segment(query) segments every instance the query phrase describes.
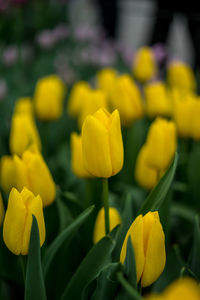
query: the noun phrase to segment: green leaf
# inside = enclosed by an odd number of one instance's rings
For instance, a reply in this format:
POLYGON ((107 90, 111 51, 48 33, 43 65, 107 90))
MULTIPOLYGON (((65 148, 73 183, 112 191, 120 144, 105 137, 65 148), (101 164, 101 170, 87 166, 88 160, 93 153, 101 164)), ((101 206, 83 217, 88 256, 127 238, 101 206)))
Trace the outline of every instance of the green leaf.
POLYGON ((77 299, 81 299, 84 289, 92 280, 96 278, 101 271, 109 261, 114 244, 110 237, 107 236, 102 239, 95 245, 92 248, 84 259, 71 279, 66 288, 60 300, 77 299))
POLYGON ((54 257, 64 242, 65 242, 67 239, 69 243, 71 239, 76 232, 83 223, 89 216, 92 212, 94 208, 94 206, 92 206, 88 208, 82 213, 64 230, 58 236, 49 247, 45 253, 43 260, 43 263, 45 278, 49 270, 49 268, 54 257))
POLYGON ((197 216, 195 217, 194 232, 194 237, 192 249, 191 251, 189 264, 191 269, 198 278, 200 281, 200 232, 199 217, 197 216))
POLYGON ((175 153, 175 156, 173 161, 168 169, 164 175, 157 184, 146 199, 140 210, 138 214, 142 214, 144 215, 149 211, 154 211, 159 209, 163 202, 169 189, 175 174, 176 168, 177 167, 178 155, 179 154, 175 153))
POLYGON ((68 225, 73 221, 73 217, 71 213, 66 205, 59 196, 58 196, 56 200, 56 201, 58 212, 60 224, 59 223, 60 227, 60 232, 64 230, 67 226, 68 225))
POLYGON ((131 237, 129 236, 127 243, 127 247, 126 256, 124 264, 125 269, 125 273, 129 282, 133 287, 133 288, 137 289, 137 285, 136 268, 135 259, 133 245, 132 247, 131 237))
POLYGON ((46 294, 43 275, 41 261, 40 248, 40 244, 39 231, 37 221, 34 215, 33 214, 33 219, 31 233, 29 249, 27 267, 25 285, 25 300, 44 300, 48 298, 46 298, 46 294))

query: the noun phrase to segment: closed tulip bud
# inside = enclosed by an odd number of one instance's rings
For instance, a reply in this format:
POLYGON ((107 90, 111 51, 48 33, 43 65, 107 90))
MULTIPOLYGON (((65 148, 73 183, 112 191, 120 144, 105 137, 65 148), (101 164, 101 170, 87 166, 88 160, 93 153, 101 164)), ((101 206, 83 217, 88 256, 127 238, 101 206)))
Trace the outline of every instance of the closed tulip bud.
POLYGON ((83 165, 82 148, 82 140, 81 136, 76 133, 72 133, 71 136, 71 163, 72 169, 74 173, 77 177, 84 178, 91 177, 91 176, 86 170, 83 165))
POLYGON ((32 101, 30 97, 25 97, 18 99, 15 104, 14 114, 18 113, 27 114, 33 115, 33 108, 32 101))
POLYGON ((155 82, 147 85, 146 85, 144 90, 146 102, 146 112, 148 116, 152 118, 156 116, 170 116, 172 112, 172 105, 171 100, 164 84, 165 83, 159 82, 155 82))
POLYGON ((43 121, 47 121, 56 120, 60 118, 63 112, 63 105, 65 93, 65 88, 64 84, 60 78, 58 76, 54 75, 50 75, 39 80, 37 83, 35 91, 34 99, 35 111, 38 118, 43 121))
POLYGON ((108 178, 118 173, 121 169, 123 165, 123 145, 121 131, 120 119, 118 111, 116 110, 111 114, 104 109, 100 109, 94 114, 88 116, 84 122, 82 129, 82 139, 83 163, 87 171, 92 175, 96 177, 108 178))
POLYGON ((199 300, 200 298, 200 287, 198 283, 193 279, 189 277, 183 277, 176 280, 171 284, 160 294, 152 294, 145 298, 145 299, 150 300, 174 300, 178 299, 185 300, 191 299, 189 300, 199 300))
POLYGON ((146 189, 152 189, 156 184, 158 180, 158 174, 157 170, 148 165, 147 161, 148 147, 145 145, 143 145, 142 148, 141 148, 137 158, 135 170, 135 178, 139 185, 146 189))
POLYGON ((193 108, 192 118, 191 127, 191 137, 195 140, 199 141, 200 139, 200 100, 195 100, 193 108))
MULTIPOLYGON (((106 235, 105 228, 105 212, 104 208, 101 208, 97 216, 94 228, 93 240, 95 244, 106 235)), ((110 231, 115 228, 118 224, 121 224, 121 218, 118 212, 115 208, 109 207, 109 213, 110 227, 110 231)))
POLYGON ((3 201, 1 193, 0 194, 0 227, 2 225, 5 213, 3 201))
POLYGON ((46 164, 41 155, 38 151, 34 151, 26 150, 23 154, 21 159, 15 155, 14 157, 16 177, 16 187, 20 192, 25 185, 28 189, 36 195, 40 195, 42 199, 44 207, 49 205, 55 200, 56 190, 55 184, 53 180, 52 176, 46 164))
POLYGON ((134 221, 130 227, 126 235, 122 248, 120 256, 120 262, 124 263, 126 255, 127 246, 127 242, 130 235, 134 251, 136 266, 137 283, 141 280, 141 286, 146 287, 152 284, 159 277, 163 270, 165 266, 166 259, 165 246, 165 238, 161 223, 159 217, 157 210, 156 212, 148 212, 145 216, 139 215, 134 221))
POLYGON ((143 107, 140 92, 137 86, 134 82, 129 75, 125 74, 120 76, 115 80, 115 83, 112 90, 111 97, 111 105, 113 109, 118 109, 120 115, 121 121, 123 125, 130 125, 133 121, 142 117, 143 115, 143 107))
POLYGON ((115 83, 115 81, 117 77, 117 73, 115 69, 110 68, 107 68, 103 69, 97 73, 97 86, 101 89, 106 93, 108 97, 110 97, 112 90, 113 87, 115 83))
POLYGON ((26 188, 23 188, 20 194, 14 187, 10 193, 8 203, 8 207, 5 216, 3 227, 3 238, 6 245, 10 251, 17 255, 27 255, 29 247, 30 236, 32 224, 32 214, 36 217, 38 225, 39 232, 40 238, 40 246, 42 246, 45 240, 45 226, 43 212, 42 201, 39 195, 36 196, 26 188))
POLYGON ((168 121, 164 119, 160 118, 157 118, 151 125, 148 132, 147 141, 146 143, 148 148, 147 155, 147 163, 158 171, 161 171, 166 170, 172 160, 175 153, 177 144, 176 139, 176 130, 175 125, 173 121, 168 121))
POLYGON ((11 125, 10 138, 9 143, 10 141, 10 149, 11 153, 21 156, 24 151, 32 144, 37 144, 38 148, 41 149, 41 143, 38 131, 34 122, 34 120, 32 116, 26 113, 26 114, 17 113, 13 115, 11 125))
POLYGON ((167 70, 167 80, 172 87, 176 87, 180 89, 187 90, 195 90, 196 88, 196 83, 194 74, 190 66, 183 62, 179 61, 174 61, 170 63, 167 70))
POLYGON ((90 87, 88 83, 83 81, 79 81, 74 85, 70 94, 69 101, 68 99, 67 111, 70 116, 77 118, 80 114, 81 113, 84 106, 85 101, 87 100, 88 94, 90 91, 90 87))
POLYGON ((15 187, 15 171, 13 157, 11 156, 6 155, 1 158, 0 167, 0 181, 2 189, 7 193, 10 192, 11 189, 14 185, 15 187))
POLYGON ((157 67, 154 55, 152 50, 148 47, 143 47, 139 49, 134 58, 133 65, 133 73, 136 79, 142 82, 148 81, 149 80, 154 77, 157 73, 157 67))

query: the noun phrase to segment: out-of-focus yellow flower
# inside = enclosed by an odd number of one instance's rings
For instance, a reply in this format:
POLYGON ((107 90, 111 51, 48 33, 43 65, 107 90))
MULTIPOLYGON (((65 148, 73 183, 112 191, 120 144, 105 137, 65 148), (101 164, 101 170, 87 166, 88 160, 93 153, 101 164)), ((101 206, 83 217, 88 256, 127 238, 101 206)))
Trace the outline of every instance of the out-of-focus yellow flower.
POLYGON ((156 116, 171 116, 172 110, 172 105, 171 100, 167 91, 165 84, 161 82, 155 82, 147 85, 146 85, 144 90, 146 101, 146 112, 148 116, 152 118, 156 116))
POLYGON ((16 154, 20 156, 31 144, 37 144, 38 148, 41 149, 41 143, 39 135, 33 118, 32 115, 25 113, 26 114, 20 113, 15 113, 12 118, 10 136, 10 141, 9 139, 10 145, 10 150, 12 154, 16 154))
POLYGON ((63 105, 65 93, 66 88, 65 88, 64 84, 60 78, 58 76, 54 75, 50 75, 39 80, 37 83, 35 90, 34 101, 35 111, 38 118, 43 121, 47 121, 56 120, 60 118, 63 112, 63 105))
POLYGON ((150 47, 141 47, 137 52, 134 58, 133 65, 133 73, 136 79, 142 82, 148 81, 149 80, 154 77, 157 73, 157 67, 153 52, 150 47))
POLYGON ((27 150, 23 153, 21 160, 18 156, 14 155, 15 173, 16 174, 15 183, 16 188, 20 191, 25 187, 26 187, 32 192, 36 195, 40 195, 43 202, 43 206, 47 206, 51 204, 55 200, 56 192, 56 188, 51 174, 41 154, 33 149, 27 150))
POLYGON ((42 201, 40 196, 38 195, 35 197, 27 188, 23 188, 22 192, 20 194, 14 187, 10 193, 7 210, 5 216, 3 228, 3 238, 6 245, 10 251, 17 255, 27 255, 29 247, 30 235, 32 224, 32 215, 36 216, 40 237, 40 246, 42 246, 45 240, 45 226, 43 212, 42 201))
POLYGON ((3 156, 2 157, 0 163, 0 183, 2 188, 6 193, 10 192, 11 189, 14 185, 15 187, 15 171, 13 157, 11 156, 5 155, 3 156))
POLYGON ((74 132, 74 133, 71 134, 71 163, 72 169, 74 173, 77 177, 84 178, 91 177, 91 176, 84 167, 83 165, 82 150, 82 140, 81 136, 74 132))
POLYGON ((33 108, 32 99, 29 97, 23 97, 21 98, 20 98, 16 101, 14 111, 15 115, 17 113, 28 114, 33 115, 33 108))
POLYGON ((2 225, 5 213, 3 202, 2 196, 0 192, 0 227, 2 225))
MULTIPOLYGON (((105 212, 104 208, 101 208, 97 216, 94 228, 93 240, 95 244, 106 235, 105 228, 105 212)), ((111 207, 109 207, 109 213, 110 227, 110 231, 119 224, 121 224, 121 218, 118 212, 115 208, 111 207)))
POLYGON ((146 159, 149 166, 156 169, 157 171, 161 171, 166 170, 174 156, 176 149, 177 144, 176 137, 176 129, 175 125, 173 121, 169 121, 159 117, 150 125, 146 143, 148 148, 146 159))
POLYGON ((110 97, 113 87, 115 83, 115 81, 117 77, 117 73, 115 69, 110 68, 106 68, 104 69, 103 69, 97 73, 97 86, 101 89, 110 97))
POLYGON ((184 277, 176 280, 171 284, 160 294, 152 294, 145 298, 145 299, 150 300, 178 300, 176 299, 186 300, 190 299, 191 300, 199 300, 200 298, 200 287, 198 283, 193 279, 188 277, 184 277))
POLYGON ((142 117, 143 115, 143 108, 141 96, 140 92, 137 86, 128 74, 126 74, 119 76, 115 81, 115 83, 112 89, 111 96, 110 101, 111 99, 111 107, 114 109, 118 109, 118 110, 120 114, 121 121, 123 125, 130 125, 133 121, 142 117))
POLYGON ((84 106, 86 100, 87 102, 87 98, 90 91, 91 90, 89 85, 88 83, 83 81, 80 81, 75 84, 74 85, 70 94, 70 95, 67 106, 67 111, 70 116, 77 118, 82 111, 82 110, 84 106))
POLYGON ((163 230, 160 221, 158 211, 154 212, 148 212, 145 216, 139 215, 134 221, 130 227, 126 235, 122 248, 120 257, 120 261, 123 263, 125 259, 126 255, 128 237, 130 236, 134 250, 136 266, 137 282, 141 281, 141 286, 144 287, 151 285, 159 277, 163 270, 165 266, 166 259, 165 246, 165 238, 163 230))
POLYGON ((124 156, 119 113, 116 109, 111 115, 104 109, 100 109, 94 114, 88 116, 84 122, 82 129, 82 137, 83 163, 87 171, 92 175, 98 177, 107 178, 116 174, 120 171, 123 165, 123 160, 124 156))
POLYGON ((148 149, 147 145, 144 144, 140 150, 140 151, 137 158, 135 170, 135 176, 136 180, 143 188, 148 189, 152 189, 156 184, 159 178, 158 179, 159 174, 158 174, 157 170, 148 165, 147 160, 147 155, 148 149))
POLYGON ((82 108, 81 112, 80 112, 78 120, 79 128, 81 128, 84 121, 87 116, 91 114, 94 114, 98 109, 103 108, 107 109, 108 108, 108 104, 106 95, 103 91, 98 89, 96 90, 94 90, 90 89, 87 97, 85 100, 84 105, 82 108))
POLYGON ((176 87, 183 90, 195 90, 196 88, 196 83, 194 74, 190 66, 183 62, 179 61, 174 61, 170 63, 167 70, 167 80, 172 87, 176 87))

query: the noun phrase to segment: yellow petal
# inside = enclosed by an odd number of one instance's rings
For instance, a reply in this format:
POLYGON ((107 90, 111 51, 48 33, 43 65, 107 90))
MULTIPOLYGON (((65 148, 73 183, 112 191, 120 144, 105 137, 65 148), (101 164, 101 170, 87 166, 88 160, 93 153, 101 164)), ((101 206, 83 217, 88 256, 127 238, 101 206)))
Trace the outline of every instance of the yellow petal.
POLYGON ((5 213, 3 201, 1 193, 0 194, 0 227, 2 225, 5 213))
POLYGON ((30 183, 28 175, 28 173, 26 165, 23 160, 22 160, 16 155, 14 155, 13 161, 14 159, 15 176, 15 186, 17 189, 17 190, 21 192, 24 186, 25 187, 30 188, 30 183))
POLYGON ((15 186, 15 171, 14 162, 12 156, 5 155, 1 157, 0 172, 0 182, 3 189, 6 193, 10 192, 11 188, 15 186))

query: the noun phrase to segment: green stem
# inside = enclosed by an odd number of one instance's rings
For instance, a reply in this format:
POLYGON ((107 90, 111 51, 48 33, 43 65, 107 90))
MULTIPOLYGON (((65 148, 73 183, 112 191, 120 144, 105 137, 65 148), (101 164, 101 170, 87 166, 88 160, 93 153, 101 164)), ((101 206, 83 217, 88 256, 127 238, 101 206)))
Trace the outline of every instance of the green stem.
POLYGON ((122 286, 131 297, 136 300, 142 300, 142 296, 137 292, 139 291, 136 291, 124 277, 122 273, 123 272, 118 272, 117 274, 117 278, 119 282, 120 282, 122 286))
POLYGON ((103 202, 105 213, 105 231, 107 235, 110 231, 109 213, 109 193, 108 184, 108 180, 107 178, 103 178, 102 180, 103 186, 103 202))
POLYGON ((25 283, 26 275, 26 257, 21 255, 20 256, 20 260, 22 271, 24 281, 25 283))

